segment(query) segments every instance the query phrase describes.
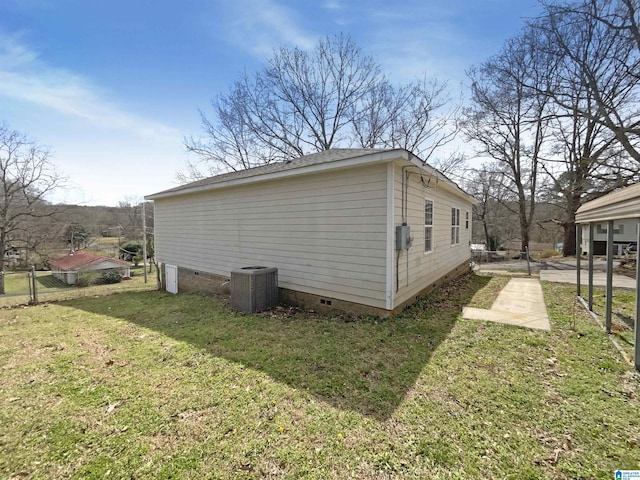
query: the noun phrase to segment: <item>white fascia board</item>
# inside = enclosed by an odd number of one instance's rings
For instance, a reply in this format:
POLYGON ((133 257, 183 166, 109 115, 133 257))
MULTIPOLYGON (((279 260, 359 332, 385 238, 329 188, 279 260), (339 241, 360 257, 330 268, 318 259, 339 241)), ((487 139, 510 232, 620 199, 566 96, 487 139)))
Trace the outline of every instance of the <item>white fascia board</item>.
POLYGON ((143 197, 147 200, 151 200, 204 192, 229 187, 297 176, 363 165, 382 163, 397 159, 409 160, 409 152, 402 149, 397 149, 388 151, 364 155, 348 159, 300 167, 281 171, 237 179, 233 179, 223 182, 200 186, 172 192, 154 194, 143 197))
POLYGON ((440 172, 429 165, 424 163, 417 157, 409 152, 409 161, 415 166, 428 174, 433 176, 438 179, 438 185, 443 187, 446 190, 472 204, 480 203, 479 201, 461 189, 460 187, 450 180, 440 172))

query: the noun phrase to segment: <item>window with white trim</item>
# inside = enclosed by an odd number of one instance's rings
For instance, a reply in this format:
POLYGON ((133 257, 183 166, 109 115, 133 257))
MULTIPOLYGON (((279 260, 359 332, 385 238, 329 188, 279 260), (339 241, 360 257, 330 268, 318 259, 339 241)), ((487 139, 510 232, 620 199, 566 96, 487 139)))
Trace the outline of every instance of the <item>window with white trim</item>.
POLYGON ((460 216, 460 209, 452 207, 451 212, 451 245, 455 245, 459 244, 460 216))
MULTIPOLYGON (((607 224, 597 224, 596 229, 596 233, 599 234, 607 234, 608 228, 607 224)), ((625 225, 621 224, 616 228, 615 223, 614 226, 613 233, 616 234, 623 234, 624 232, 624 226, 625 225)))
POLYGON ((425 198, 424 223, 424 251, 429 252, 433 251, 433 201, 425 198))

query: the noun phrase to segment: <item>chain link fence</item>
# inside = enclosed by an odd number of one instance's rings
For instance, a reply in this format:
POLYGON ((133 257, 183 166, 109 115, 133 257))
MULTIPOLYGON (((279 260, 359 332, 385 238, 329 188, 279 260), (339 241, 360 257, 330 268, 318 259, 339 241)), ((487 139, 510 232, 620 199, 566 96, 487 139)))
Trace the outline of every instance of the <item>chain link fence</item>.
POLYGON ((119 292, 153 290, 157 289, 157 283, 155 279, 155 274, 151 274, 148 282, 144 283, 142 269, 132 268, 132 277, 117 283, 84 286, 68 285, 63 281, 46 271, 10 272, 0 273, 4 278, 5 294, 0 296, 0 307, 31 304, 64 300, 81 297, 106 295, 119 292))

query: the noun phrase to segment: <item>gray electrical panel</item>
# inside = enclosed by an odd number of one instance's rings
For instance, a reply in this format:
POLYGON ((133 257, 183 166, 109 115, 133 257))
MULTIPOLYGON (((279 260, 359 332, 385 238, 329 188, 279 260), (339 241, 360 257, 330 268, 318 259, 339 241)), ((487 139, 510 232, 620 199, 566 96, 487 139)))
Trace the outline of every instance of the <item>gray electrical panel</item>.
POLYGON ((407 225, 400 225, 396 227, 396 250, 406 250, 410 247, 411 243, 410 227, 407 225))

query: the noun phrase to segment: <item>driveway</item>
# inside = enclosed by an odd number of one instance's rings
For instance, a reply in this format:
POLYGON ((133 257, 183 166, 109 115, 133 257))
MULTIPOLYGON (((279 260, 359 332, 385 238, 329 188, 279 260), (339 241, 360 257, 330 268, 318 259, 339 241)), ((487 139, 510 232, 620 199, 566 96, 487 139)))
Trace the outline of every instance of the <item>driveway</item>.
MULTIPOLYGON (((577 284, 575 265, 573 270, 542 270, 539 272, 540 280, 561 283, 577 284)), ((613 287, 635 289, 636 283, 635 279, 623 275, 613 274, 613 287)), ((593 278, 593 284, 596 286, 606 286, 606 272, 594 271, 593 278)), ((581 270, 581 285, 588 286, 588 270, 581 270)))
MULTIPOLYGON (((568 260, 531 262, 531 270, 534 275, 539 275, 540 280, 559 283, 577 284, 575 259, 566 259, 568 260)), ((476 265, 476 270, 487 273, 503 274, 509 272, 527 272, 527 265, 525 261, 515 261, 511 262, 476 265)), ((593 280, 595 286, 606 286, 606 260, 599 260, 594 260, 594 269, 593 280)), ((635 289, 635 278, 628 277, 623 275, 613 274, 613 286, 621 288, 635 289)), ((581 285, 588 286, 588 270, 581 268, 581 285)), ((581 261, 581 267, 586 266, 586 261, 581 261)), ((614 261, 614 268, 619 265, 619 261, 614 261)))
MULTIPOLYGON (((561 259, 563 260, 545 261, 530 261, 530 267, 532 272, 565 270, 576 271, 576 259, 561 259)), ((528 271, 527 262, 524 260, 515 260, 506 262, 484 263, 477 264, 478 271, 501 271, 505 270, 514 271, 528 271)), ((606 260, 600 259, 594 259, 594 270, 606 270, 607 264, 606 260)), ((614 260, 613 264, 615 269, 621 263, 617 260, 614 260)), ((583 259, 581 262, 581 267, 587 266, 587 261, 583 259)))

